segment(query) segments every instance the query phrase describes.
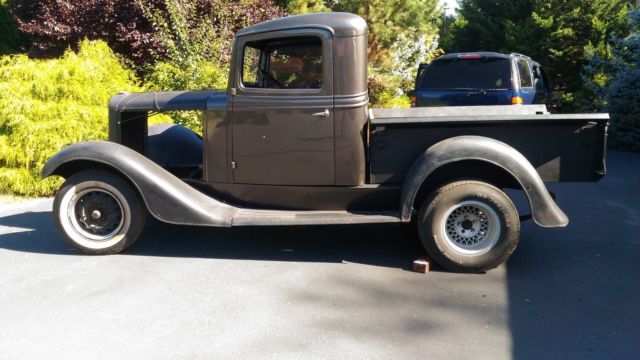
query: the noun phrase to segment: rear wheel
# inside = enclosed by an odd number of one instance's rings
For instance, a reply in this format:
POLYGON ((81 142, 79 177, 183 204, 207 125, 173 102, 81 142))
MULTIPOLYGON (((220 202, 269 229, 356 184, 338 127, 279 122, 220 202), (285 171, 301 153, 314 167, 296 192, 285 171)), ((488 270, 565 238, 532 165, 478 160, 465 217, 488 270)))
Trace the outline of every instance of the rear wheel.
POLYGON ((438 263, 447 269, 458 272, 484 272, 494 268, 506 261, 516 248, 520 232, 520 222, 516 208, 508 196, 495 186, 479 181, 458 181, 440 187, 426 199, 421 208, 418 219, 419 234, 422 242, 429 255, 438 263))
POLYGON ((60 231, 68 242, 76 248, 85 253, 92 254, 111 254, 120 252, 134 243, 144 228, 147 212, 139 196, 128 183, 115 175, 104 171, 90 170, 75 174, 67 179, 56 194, 53 207, 54 217, 60 231))

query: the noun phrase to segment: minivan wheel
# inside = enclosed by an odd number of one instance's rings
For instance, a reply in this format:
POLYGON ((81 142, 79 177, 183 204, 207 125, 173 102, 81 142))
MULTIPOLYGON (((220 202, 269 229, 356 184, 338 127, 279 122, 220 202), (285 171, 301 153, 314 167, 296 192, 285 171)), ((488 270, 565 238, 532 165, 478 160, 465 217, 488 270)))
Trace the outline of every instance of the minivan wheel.
POLYGON ((88 254, 112 254, 120 252, 135 242, 142 231, 146 220, 147 211, 139 196, 126 181, 113 174, 104 171, 92 170, 86 170, 73 175, 67 179, 57 192, 54 201, 53 212, 58 228, 68 242, 77 249, 88 254))
POLYGON ((477 273, 490 270, 505 262, 515 249, 519 240, 520 222, 516 208, 508 196, 493 185, 479 181, 457 181, 440 187, 424 201, 418 216, 418 225, 420 238, 429 255, 440 265, 452 271, 477 273))

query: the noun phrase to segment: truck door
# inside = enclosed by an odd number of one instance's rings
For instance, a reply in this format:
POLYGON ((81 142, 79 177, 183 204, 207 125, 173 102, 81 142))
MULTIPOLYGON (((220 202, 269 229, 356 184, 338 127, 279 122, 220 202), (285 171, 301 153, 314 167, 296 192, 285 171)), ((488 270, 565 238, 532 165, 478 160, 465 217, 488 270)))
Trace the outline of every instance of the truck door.
POLYGON ((323 30, 299 29, 241 36, 237 41, 235 55, 232 137, 232 167, 234 183, 284 185, 334 185, 334 140, 332 44, 331 34, 323 30))

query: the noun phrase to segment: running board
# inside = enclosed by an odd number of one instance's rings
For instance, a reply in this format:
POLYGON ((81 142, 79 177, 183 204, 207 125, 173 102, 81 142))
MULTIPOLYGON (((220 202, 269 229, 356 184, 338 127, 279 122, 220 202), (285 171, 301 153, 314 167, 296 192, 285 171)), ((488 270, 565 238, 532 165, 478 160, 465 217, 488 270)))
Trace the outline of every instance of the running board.
POLYGON ((234 215, 232 221, 232 226, 276 226, 299 225, 327 225, 350 224, 391 223, 397 223, 401 222, 400 214, 396 211, 364 212, 332 211, 298 211, 266 210, 238 209, 234 215))

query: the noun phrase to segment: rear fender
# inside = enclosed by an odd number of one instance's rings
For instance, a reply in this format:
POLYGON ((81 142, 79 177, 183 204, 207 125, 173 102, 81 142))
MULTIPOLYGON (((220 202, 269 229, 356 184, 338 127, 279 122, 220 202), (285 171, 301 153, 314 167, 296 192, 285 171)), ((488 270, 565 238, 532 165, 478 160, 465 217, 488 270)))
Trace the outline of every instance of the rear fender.
MULTIPOLYGON (((568 223, 568 218, 555 202, 535 169, 527 159, 519 152, 507 144, 490 138, 478 136, 460 136, 444 140, 428 148, 413 164, 406 176, 401 197, 401 216, 403 221, 410 221, 416 196, 422 185, 437 168, 459 161, 472 160, 484 161, 504 169, 517 180, 528 199, 534 222, 542 227, 565 227, 568 223)), ((469 174, 471 178, 474 174, 469 174)))

